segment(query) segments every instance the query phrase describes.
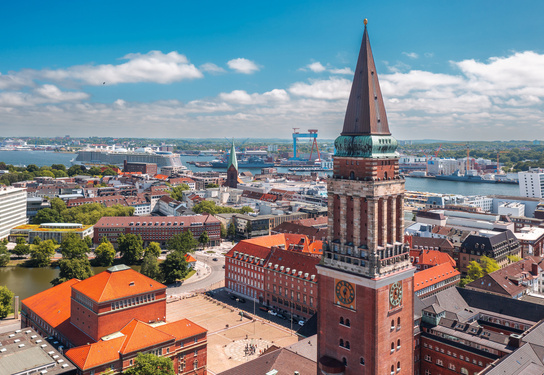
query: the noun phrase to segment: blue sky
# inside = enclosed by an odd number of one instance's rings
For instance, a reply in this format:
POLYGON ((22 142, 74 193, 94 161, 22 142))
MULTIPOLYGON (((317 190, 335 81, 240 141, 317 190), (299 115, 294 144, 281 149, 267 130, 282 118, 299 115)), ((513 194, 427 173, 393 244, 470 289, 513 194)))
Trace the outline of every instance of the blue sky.
POLYGON ((369 18, 369 32, 392 132, 399 139, 505 140, 538 138, 543 124, 544 74, 544 48, 542 44, 544 3, 540 1, 513 2, 509 1, 283 1, 261 2, 111 1, 5 1, 0 4, 0 135, 7 136, 41 135, 166 137, 181 138, 208 137, 271 137, 290 138, 291 127, 318 128, 321 138, 334 138, 341 130, 346 103, 363 29, 362 19, 369 18))

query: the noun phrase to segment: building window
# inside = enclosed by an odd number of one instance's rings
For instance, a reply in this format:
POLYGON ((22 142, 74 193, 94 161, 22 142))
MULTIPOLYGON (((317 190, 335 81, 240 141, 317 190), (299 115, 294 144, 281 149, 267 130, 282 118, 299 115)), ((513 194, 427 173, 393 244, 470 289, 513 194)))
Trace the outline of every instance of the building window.
POLYGON ((397 361, 397 372, 399 372, 401 368, 400 364, 400 360, 398 363, 397 361))
POLYGON ((425 371, 425 375, 431 375, 431 373, 429 369, 426 369, 425 371))
POLYGON ((394 321, 393 319, 391 322, 391 330, 394 330, 395 326, 394 321))
POLYGON ((340 317, 340 324, 344 325, 344 321, 343 317, 340 317))
POLYGON ((460 373, 464 375, 469 375, 469 373, 467 369, 465 368, 461 368, 460 373))
POLYGON ((439 366, 443 366, 443 361, 441 359, 437 359, 436 362, 437 365, 439 366))
POLYGON ((346 324, 345 325, 349 327, 350 327, 350 320, 348 319, 346 319, 346 324))
POLYGON ((392 365, 391 368, 391 375, 394 375, 395 374, 394 365, 392 365))
POLYGON ((360 364, 364 366, 365 365, 365 361, 363 357, 360 357, 360 364))
POLYGON ((194 363, 194 369, 195 371, 198 367, 198 360, 195 360, 194 363))
POLYGON ((346 341, 345 344, 345 348, 349 350, 350 349, 350 345, 349 341, 346 341))
POLYGON ((342 360, 344 366, 347 367, 348 365, 347 364, 347 360, 344 356, 342 360))
POLYGON ((394 342, 392 342, 391 345, 391 353, 393 353, 395 349, 394 348, 394 342))
POLYGON ((340 339, 339 341, 339 345, 340 347, 344 347, 344 343, 343 339, 340 339))
POLYGON ((401 348, 400 339, 398 339, 397 342, 397 350, 399 350, 401 348))
POLYGON ((431 362, 432 360, 432 359, 429 355, 425 355, 425 358, 424 356, 425 361, 431 362))
POLYGON ((448 367, 450 368, 448 369, 455 371, 455 365, 451 363, 450 363, 448 367))

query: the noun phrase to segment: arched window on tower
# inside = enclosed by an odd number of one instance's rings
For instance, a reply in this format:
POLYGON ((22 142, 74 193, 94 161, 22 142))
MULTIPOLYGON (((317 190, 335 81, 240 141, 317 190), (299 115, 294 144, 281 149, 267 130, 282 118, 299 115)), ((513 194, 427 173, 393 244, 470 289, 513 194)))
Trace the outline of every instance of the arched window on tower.
POLYGON ((349 341, 346 341, 345 343, 345 347, 346 349, 350 349, 350 345, 349 341))
POLYGON ((342 360, 344 366, 347 367, 347 360, 344 356, 342 360))
POLYGON ((399 338, 397 341, 397 350, 400 349, 401 345, 400 340, 399 338))
POLYGON ((398 362, 397 363, 397 372, 399 372, 401 367, 400 365, 400 361, 398 362))
POLYGON ((344 343, 343 339, 340 339, 339 341, 339 345, 340 347, 344 347, 344 343))
POLYGON ((394 375, 395 373, 394 365, 392 365, 391 368, 391 375, 394 375))
POLYGON ((344 318, 342 317, 340 317, 340 324, 344 325, 344 318))
POLYGON ((384 180, 387 180, 388 179, 388 175, 386 170, 384 173, 384 180))
POLYGON ((354 171, 351 171, 349 177, 350 180, 354 180, 355 178, 355 176, 354 171))
POLYGON ((391 322, 391 330, 394 330, 395 326, 395 323, 393 319, 391 322))
POLYGON ((392 342, 391 345, 391 353, 393 353, 395 349, 394 342, 392 342))
POLYGON ((345 324, 346 326, 350 327, 350 320, 348 319, 346 319, 345 324))
POLYGON ((397 322, 397 329, 400 329, 401 325, 401 319, 402 318, 398 317, 397 322))

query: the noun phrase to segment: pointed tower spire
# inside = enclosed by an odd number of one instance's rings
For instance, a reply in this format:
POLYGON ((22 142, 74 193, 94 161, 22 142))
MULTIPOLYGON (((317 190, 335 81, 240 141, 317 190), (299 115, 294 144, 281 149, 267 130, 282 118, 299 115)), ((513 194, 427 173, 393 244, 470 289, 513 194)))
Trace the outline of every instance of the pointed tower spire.
POLYGON ((336 156, 349 157, 380 158, 391 158, 397 157, 395 151, 398 144, 390 133, 385 109, 368 35, 366 18, 363 37, 347 107, 341 135, 335 140, 336 156))
POLYGON ((367 22, 366 18, 363 37, 351 90, 345 117, 343 128, 342 135, 390 135, 385 108, 370 44, 367 29, 367 22))
POLYGON ((238 166, 235 148, 234 143, 234 141, 232 141, 232 144, 230 152, 227 163, 227 169, 229 169, 231 165, 234 166, 235 169, 238 170, 238 166))

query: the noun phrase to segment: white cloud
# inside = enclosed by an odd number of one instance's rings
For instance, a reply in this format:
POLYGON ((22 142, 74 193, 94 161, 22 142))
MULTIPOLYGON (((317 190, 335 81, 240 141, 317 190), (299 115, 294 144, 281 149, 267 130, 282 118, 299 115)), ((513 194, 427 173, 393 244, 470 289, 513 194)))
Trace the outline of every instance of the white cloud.
POLYGON ((203 64, 199 67, 201 71, 210 72, 208 73, 217 74, 223 73, 227 72, 222 68, 213 63, 207 63, 203 64))
POLYGON ((86 99, 90 98, 88 94, 83 92, 64 92, 54 85, 46 84, 33 90, 34 92, 42 97, 49 102, 77 101, 86 99))
POLYGON ((334 100, 341 99, 346 99, 349 95, 351 85, 351 81, 345 78, 331 77, 332 78, 321 80, 310 80, 309 83, 299 82, 296 83, 291 86, 288 91, 294 95, 310 98, 334 100))
POLYGON ((401 53, 409 58, 414 59, 416 59, 420 56, 417 53, 413 52, 403 52, 401 53))
POLYGON ((341 74, 350 75, 354 75, 354 72, 350 69, 352 68, 344 67, 346 68, 334 69, 334 68, 329 70, 330 73, 334 74, 338 74, 343 75, 341 74))
POLYGON ((231 60, 227 62, 228 67, 238 73, 247 74, 251 74, 255 72, 260 70, 256 63, 250 60, 243 58, 237 58, 231 60))
POLYGON ((308 64, 306 67, 313 72, 315 72, 317 73, 325 71, 327 69, 319 62, 315 62, 308 64))

